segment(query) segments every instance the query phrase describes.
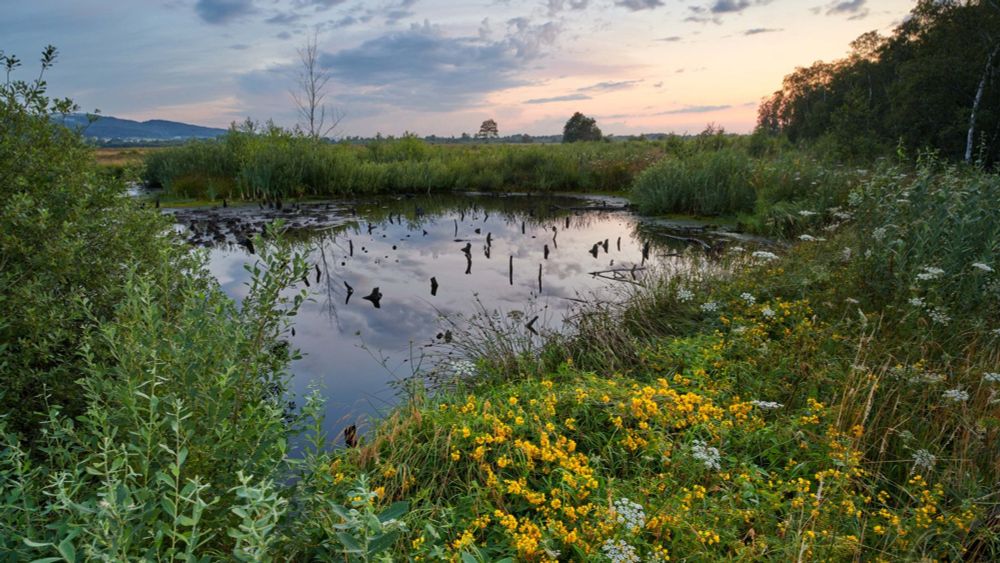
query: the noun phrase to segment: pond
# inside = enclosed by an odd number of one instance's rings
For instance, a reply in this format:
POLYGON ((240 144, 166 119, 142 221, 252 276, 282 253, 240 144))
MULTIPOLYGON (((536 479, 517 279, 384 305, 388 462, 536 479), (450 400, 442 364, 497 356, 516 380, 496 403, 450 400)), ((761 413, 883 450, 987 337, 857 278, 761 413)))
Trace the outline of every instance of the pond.
POLYGON ((292 363, 291 393, 300 398, 316 387, 326 399, 326 429, 334 437, 348 424, 360 425, 388 410, 400 396, 397 383, 418 373, 450 369, 441 359, 457 359, 451 327, 478 313, 505 315, 531 336, 562 328, 569 313, 600 294, 611 295, 626 284, 640 283, 651 268, 687 268, 682 249, 692 244, 692 234, 714 246, 728 234, 701 224, 647 222, 629 210, 625 200, 610 197, 467 194, 285 204, 281 210, 250 206, 170 210, 193 244, 209 247, 209 268, 229 295, 239 300, 246 295, 249 275, 243 266, 254 260, 244 238, 268 222, 281 217, 309 256, 309 297, 296 318, 291 343, 303 356, 292 363))

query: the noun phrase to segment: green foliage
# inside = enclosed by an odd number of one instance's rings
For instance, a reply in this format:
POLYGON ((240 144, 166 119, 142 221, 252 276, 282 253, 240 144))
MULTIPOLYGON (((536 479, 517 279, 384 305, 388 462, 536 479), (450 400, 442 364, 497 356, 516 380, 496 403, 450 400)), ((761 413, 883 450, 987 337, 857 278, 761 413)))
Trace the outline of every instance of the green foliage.
POLYGON ((563 138, 563 143, 571 143, 583 141, 598 141, 602 140, 602 133, 600 129, 596 124, 596 120, 579 112, 575 112, 567 122, 564 127, 563 138))
POLYGON ((648 213, 683 213, 699 215, 718 215, 752 211, 757 196, 750 182, 751 161, 744 153, 730 149, 716 151, 700 152, 687 158, 666 158, 647 169, 637 178, 632 191, 633 199, 642 211, 648 213))
POLYGON ((760 106, 757 130, 769 134, 783 133, 793 141, 812 141, 839 158, 862 161, 885 153, 900 141, 912 154, 928 147, 953 160, 970 158, 991 166, 1000 158, 997 123, 1000 112, 1000 93, 996 78, 1000 63, 1000 6, 994 0, 950 1, 921 0, 888 38, 870 31, 853 42, 850 56, 831 63, 819 62, 786 76, 782 88, 760 106))
MULTIPOLYGON (((80 390, 77 381, 81 367, 76 351, 81 331, 93 319, 108 319, 121 298, 129 269, 147 273, 182 252, 158 235, 166 226, 162 218, 142 210, 125 196, 123 185, 94 171, 92 153, 74 132, 51 124, 49 114, 74 108, 68 100, 50 101, 42 77, 31 83, 9 80, 0 87, 0 307, 4 312, 0 330, 4 361, 0 363, 0 412, 10 413, 7 423, 12 430, 33 435, 50 404, 61 404, 70 416, 81 413, 80 390)), ((42 57, 43 73, 53 64, 56 52, 50 47, 42 57)), ((16 58, 6 57, 8 70, 16 68, 16 58)))
POLYGON ((312 197, 381 193, 519 190, 538 191, 621 191, 628 188, 637 174, 661 155, 662 145, 650 141, 608 144, 584 143, 569 145, 500 145, 446 146, 429 144, 410 134, 398 139, 379 139, 365 146, 323 143, 273 127, 245 123, 218 140, 199 141, 149 154, 146 161, 145 180, 181 197, 275 200, 279 198, 312 197))

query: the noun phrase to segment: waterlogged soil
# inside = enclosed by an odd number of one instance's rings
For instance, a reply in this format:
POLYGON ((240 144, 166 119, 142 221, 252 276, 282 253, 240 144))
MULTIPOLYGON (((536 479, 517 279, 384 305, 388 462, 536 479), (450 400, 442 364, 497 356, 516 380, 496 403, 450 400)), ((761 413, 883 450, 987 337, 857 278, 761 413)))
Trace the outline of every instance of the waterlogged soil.
POLYGON ((467 320, 491 314, 538 344, 547 331, 562 330, 582 305, 617 298, 652 272, 691 268, 692 260, 686 249, 713 254, 736 235, 724 229, 692 221, 644 220, 629 209, 626 200, 610 197, 499 195, 422 196, 282 204, 281 210, 256 204, 172 210, 179 229, 193 245, 208 247, 210 269, 230 296, 242 300, 248 290, 249 275, 244 266, 256 260, 248 240, 270 222, 280 218, 306 254, 311 269, 306 287, 311 298, 302 305, 288 340, 303 356, 292 364, 291 392, 296 402, 315 388, 326 398, 326 429, 335 436, 348 424, 362 424, 390 408, 399 398, 401 383, 413 376, 448 373, 458 361, 467 320))

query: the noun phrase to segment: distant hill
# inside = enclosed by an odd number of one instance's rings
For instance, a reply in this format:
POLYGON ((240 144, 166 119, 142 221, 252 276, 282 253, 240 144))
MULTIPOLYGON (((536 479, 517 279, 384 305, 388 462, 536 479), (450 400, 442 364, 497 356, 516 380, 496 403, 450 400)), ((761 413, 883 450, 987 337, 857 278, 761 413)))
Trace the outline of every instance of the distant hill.
POLYGON ((109 141, 114 140, 131 142, 142 141, 165 141, 198 138, 213 138, 225 133, 226 129, 212 128, 164 120, 152 120, 141 122, 108 116, 99 116, 97 121, 88 125, 88 117, 83 114, 72 114, 64 117, 58 116, 53 119, 72 128, 81 128, 85 137, 101 141, 109 141))

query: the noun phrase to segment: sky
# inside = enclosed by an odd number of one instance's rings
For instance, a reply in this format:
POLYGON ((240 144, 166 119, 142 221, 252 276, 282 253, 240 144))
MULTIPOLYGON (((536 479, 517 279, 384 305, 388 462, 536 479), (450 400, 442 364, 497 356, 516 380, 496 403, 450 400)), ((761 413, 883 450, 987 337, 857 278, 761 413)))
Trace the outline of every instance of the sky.
POLYGON ((166 119, 219 127, 248 118, 291 126, 298 121, 291 95, 299 65, 297 52, 315 33, 322 67, 330 76, 329 103, 344 116, 334 136, 398 135, 407 132, 444 136, 476 133, 482 120, 494 118, 502 134, 557 134, 575 110, 596 118, 603 132, 620 135, 655 132, 697 133, 711 122, 735 133, 752 130, 759 101, 780 87, 782 78, 796 67, 845 56, 853 39, 871 30, 889 33, 916 3, 912 0, 491 0, 468 2, 431 0, 3 0, 0 49, 24 60, 23 77, 34 76, 40 51, 50 42, 59 48, 59 61, 47 76, 51 95, 72 97, 83 109, 129 119, 166 119))

